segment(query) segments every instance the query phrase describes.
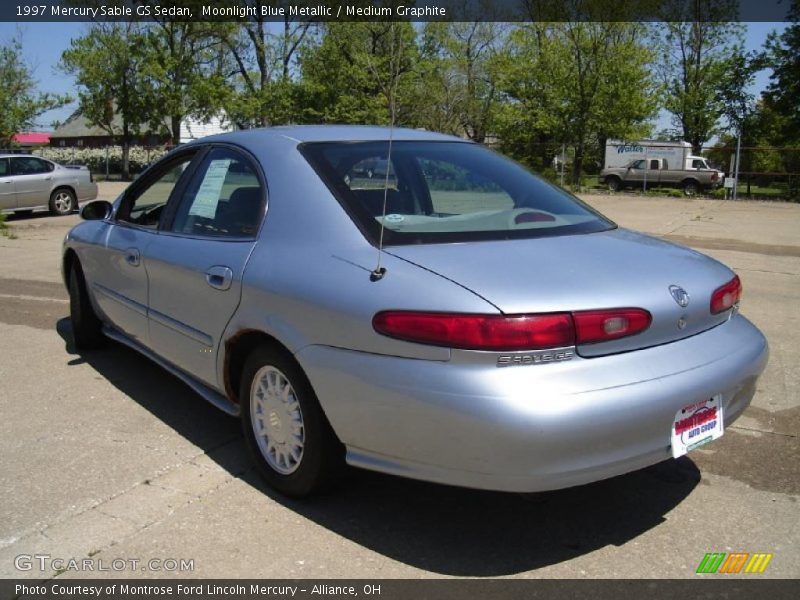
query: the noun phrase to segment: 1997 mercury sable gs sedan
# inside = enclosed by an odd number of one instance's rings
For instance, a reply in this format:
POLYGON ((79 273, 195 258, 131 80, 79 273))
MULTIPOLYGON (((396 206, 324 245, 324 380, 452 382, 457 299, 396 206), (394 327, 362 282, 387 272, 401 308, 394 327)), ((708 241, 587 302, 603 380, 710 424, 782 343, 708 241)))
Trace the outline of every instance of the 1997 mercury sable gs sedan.
POLYGON ((141 351, 227 413, 241 416, 245 438, 263 476, 281 493, 303 497, 334 479, 343 464, 447 484, 508 491, 536 491, 578 485, 635 470, 682 454, 719 437, 749 404, 768 356, 766 339, 737 309, 742 285, 731 269, 697 252, 621 228, 569 194, 480 145, 429 132, 348 126, 319 126, 252 130, 205 138, 177 148, 135 181, 114 203, 91 202, 64 242, 63 273, 70 295, 71 320, 77 348, 90 349, 108 337, 141 351), (387 164, 378 176, 368 177, 366 165, 387 164))

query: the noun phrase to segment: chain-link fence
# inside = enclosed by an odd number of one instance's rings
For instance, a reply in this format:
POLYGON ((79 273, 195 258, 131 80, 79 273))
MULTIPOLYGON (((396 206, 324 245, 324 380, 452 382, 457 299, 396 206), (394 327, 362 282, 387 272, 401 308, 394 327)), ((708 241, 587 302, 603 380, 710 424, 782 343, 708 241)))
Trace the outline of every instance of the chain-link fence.
MULTIPOLYGON (((683 196, 685 187, 683 183, 690 178, 693 170, 715 169, 724 174, 713 186, 703 184, 696 193, 715 198, 733 198, 736 146, 706 146, 698 156, 689 145, 680 143, 612 143, 602 146, 586 146, 579 170, 575 171, 575 152, 573 148, 550 143, 530 144, 523 148, 509 148, 498 142, 498 149, 510 154, 547 179, 573 191, 586 193, 607 191, 622 183, 616 190, 621 193, 653 195, 683 196), (621 180, 610 183, 599 176, 606 167, 624 169, 621 180), (677 179, 672 175, 665 184, 658 171, 662 170, 684 171, 677 179), (640 170, 627 172, 628 166, 639 161, 645 161, 636 165, 640 170), (689 155, 701 157, 704 163, 688 159, 689 155)), ((739 150, 739 174, 736 191, 738 199, 789 201, 800 202, 800 148, 783 147, 742 146, 739 150)))

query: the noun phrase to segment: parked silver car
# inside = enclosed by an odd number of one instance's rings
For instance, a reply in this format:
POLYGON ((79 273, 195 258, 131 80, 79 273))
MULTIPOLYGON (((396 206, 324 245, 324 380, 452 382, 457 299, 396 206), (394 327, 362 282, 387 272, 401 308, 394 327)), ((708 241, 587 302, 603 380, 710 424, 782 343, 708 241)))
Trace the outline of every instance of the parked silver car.
POLYGON ((567 487, 621 474, 682 454, 717 437, 748 407, 769 354, 765 337, 737 311, 742 284, 729 268, 695 251, 621 228, 572 196, 486 148, 451 136, 395 129, 390 149, 388 129, 329 125, 251 130, 210 137, 179 147, 144 173, 115 203, 93 202, 82 209, 86 221, 73 228, 64 242, 63 275, 69 289, 72 327, 78 349, 93 348, 106 336, 138 350, 187 382, 195 391, 228 413, 241 416, 245 438, 265 479, 283 493, 302 497, 333 479, 343 464, 437 482, 495 490, 530 491, 567 487), (389 161, 383 178, 367 177, 363 165, 389 161))
POLYGON ((88 168, 84 166, 64 166, 36 156, 17 154, 0 154, 0 212, 25 212, 38 209, 46 209, 55 215, 65 215, 77 210, 79 203, 97 198, 97 187, 88 168))

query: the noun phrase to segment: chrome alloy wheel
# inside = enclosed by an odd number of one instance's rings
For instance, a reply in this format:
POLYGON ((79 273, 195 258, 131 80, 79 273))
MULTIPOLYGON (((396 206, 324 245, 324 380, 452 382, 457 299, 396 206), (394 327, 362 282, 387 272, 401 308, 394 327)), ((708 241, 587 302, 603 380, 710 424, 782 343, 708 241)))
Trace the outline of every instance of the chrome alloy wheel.
POLYGON ((72 210, 72 198, 70 194, 64 191, 59 191, 55 196, 54 200, 54 204, 58 212, 63 213, 68 212, 72 210))
POLYGON ((272 366, 268 365, 258 370, 253 379, 250 392, 250 411, 251 421, 257 444, 261 453, 271 468, 283 475, 291 474, 299 467, 303 456, 305 433, 302 411, 291 383, 281 371, 272 366))

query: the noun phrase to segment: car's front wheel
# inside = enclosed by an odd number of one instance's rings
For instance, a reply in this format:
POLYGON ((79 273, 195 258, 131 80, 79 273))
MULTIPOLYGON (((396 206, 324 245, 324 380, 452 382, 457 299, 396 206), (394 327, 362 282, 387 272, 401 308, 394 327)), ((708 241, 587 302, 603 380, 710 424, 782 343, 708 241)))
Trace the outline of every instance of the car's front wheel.
POLYGON ((243 432, 248 446, 263 477, 274 488, 287 496, 303 497, 320 490, 333 481, 344 465, 344 451, 321 408, 312 387, 297 363, 286 353, 269 344, 255 349, 246 362, 241 382, 240 396, 243 432))
POLYGON ((75 347, 79 350, 89 350, 101 346, 104 341, 104 337, 102 333, 102 323, 95 313, 88 295, 83 274, 80 266, 77 262, 70 269, 68 284, 69 282, 70 319, 75 347))
POLYGON ((50 212, 54 215, 59 216, 67 215, 73 212, 77 205, 76 199, 74 193, 70 190, 65 188, 61 188, 54 191, 51 195, 49 205, 50 212))

